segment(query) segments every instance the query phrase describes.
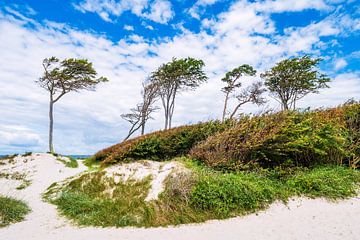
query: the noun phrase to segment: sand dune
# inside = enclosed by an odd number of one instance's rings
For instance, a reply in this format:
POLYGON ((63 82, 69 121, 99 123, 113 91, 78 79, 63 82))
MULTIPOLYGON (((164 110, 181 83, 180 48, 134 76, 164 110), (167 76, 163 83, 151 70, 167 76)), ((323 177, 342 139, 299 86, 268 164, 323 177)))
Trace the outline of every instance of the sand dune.
POLYGON ((302 239, 359 239, 360 233, 359 223, 360 219, 360 197, 354 198, 336 203, 331 203, 321 199, 311 199, 299 198, 291 200, 287 206, 281 203, 272 204, 268 210, 256 214, 219 221, 215 220, 200 224, 184 225, 176 227, 156 228, 96 228, 92 227, 80 228, 73 225, 57 213, 56 207, 43 201, 41 195, 46 189, 51 184, 84 171, 86 168, 82 165, 78 168, 67 168, 53 156, 48 154, 35 154, 25 157, 17 157, 13 163, 0 166, 0 173, 26 173, 26 179, 33 182, 30 186, 22 190, 15 190, 22 182, 18 180, 0 178, 0 194, 14 197, 26 201, 33 211, 27 216, 25 221, 0 229, 0 240, 6 240, 34 239, 39 240, 65 239, 70 240, 91 240, 134 239, 138 240, 145 239, 192 239, 197 240, 228 239, 302 239))

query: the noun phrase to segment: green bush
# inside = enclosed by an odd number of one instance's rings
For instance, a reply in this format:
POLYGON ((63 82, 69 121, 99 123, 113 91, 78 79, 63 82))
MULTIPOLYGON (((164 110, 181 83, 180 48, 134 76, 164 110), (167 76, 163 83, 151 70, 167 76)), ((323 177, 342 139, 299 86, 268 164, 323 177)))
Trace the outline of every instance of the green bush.
POLYGON ((195 146, 190 152, 191 157, 204 162, 209 166, 220 169, 235 170, 241 170, 260 166, 266 168, 280 166, 303 166, 308 167, 323 164, 342 164, 345 160, 350 158, 354 159, 358 156, 359 146, 359 131, 358 127, 359 115, 359 104, 349 106, 308 112, 285 112, 252 117, 241 121, 233 127, 227 130, 212 136, 195 146), (349 123, 353 126, 354 130, 349 129, 349 123))
POLYGON ((230 126, 233 122, 229 121, 222 123, 219 121, 209 121, 211 122, 201 123, 173 128, 169 130, 156 132, 125 141, 98 152, 93 157, 95 161, 101 161, 105 163, 126 162, 142 159, 160 160, 164 160, 183 155, 188 153, 191 148, 197 143, 216 133, 224 130, 230 126))
POLYGON ((236 214, 248 212, 264 208, 269 203, 270 203, 276 199, 280 188, 276 184, 269 180, 252 174, 228 174, 212 175, 202 178, 194 188, 191 194, 191 201, 194 207, 207 211, 213 211, 216 215, 225 217, 230 215, 230 213, 236 214))
POLYGON ((309 197, 319 197, 324 196, 330 199, 339 199, 347 197, 356 195, 358 188, 358 184, 360 181, 360 175, 358 171, 353 171, 347 168, 341 167, 318 167, 308 171, 302 171, 296 174, 287 180, 286 184, 295 194, 300 195, 305 195, 309 197))

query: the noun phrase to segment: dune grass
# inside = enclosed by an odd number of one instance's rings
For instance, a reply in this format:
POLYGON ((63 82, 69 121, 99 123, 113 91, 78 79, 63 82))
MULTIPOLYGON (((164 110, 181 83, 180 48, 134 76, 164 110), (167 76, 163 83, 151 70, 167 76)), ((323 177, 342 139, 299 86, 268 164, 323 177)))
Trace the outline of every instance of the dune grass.
POLYGON ((63 158, 58 156, 56 159, 61 162, 67 167, 72 168, 77 168, 79 165, 76 159, 72 157, 67 157, 68 159, 68 161, 64 160, 63 158))
POLYGON ((0 228, 5 227, 13 223, 19 222, 23 220, 24 220, 25 216, 30 212, 30 208, 22 201, 11 198, 10 197, 0 196, 0 228))
POLYGON ((109 186, 99 181, 102 172, 90 173, 72 181, 53 202, 57 206, 61 213, 80 225, 89 225, 106 227, 111 226, 121 227, 128 226, 148 227, 174 225, 189 223, 203 222, 210 219, 220 219, 252 213, 266 208, 276 200, 287 202, 289 198, 294 196, 321 197, 331 200, 342 199, 357 195, 360 179, 360 171, 338 166, 321 166, 311 169, 306 168, 287 170, 282 169, 266 170, 262 169, 256 172, 240 172, 224 173, 215 171, 189 159, 185 165, 193 170, 193 174, 179 175, 175 178, 168 178, 165 183, 166 189, 157 200, 149 202, 144 201, 150 187, 149 183, 150 179, 138 183, 130 182, 115 185, 110 187, 115 191, 110 195, 106 190, 109 186))

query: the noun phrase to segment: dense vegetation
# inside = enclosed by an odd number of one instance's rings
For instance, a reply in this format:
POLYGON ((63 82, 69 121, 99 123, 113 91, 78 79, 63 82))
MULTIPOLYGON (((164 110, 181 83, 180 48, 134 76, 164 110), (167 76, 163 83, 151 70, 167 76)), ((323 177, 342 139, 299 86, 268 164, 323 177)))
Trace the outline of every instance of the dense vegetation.
POLYGON ((360 103, 346 103, 336 108, 311 111, 287 111, 276 113, 268 113, 257 116, 245 116, 237 121, 227 121, 223 123, 217 121, 179 127, 164 131, 160 131, 122 142, 99 152, 92 159, 106 164, 133 161, 144 159, 160 161, 172 160, 179 161, 192 170, 188 173, 178 174, 167 178, 165 190, 157 200, 146 202, 145 198, 150 188, 150 178, 137 182, 129 181, 117 184, 101 182, 102 170, 93 171, 73 180, 62 188, 55 199, 47 198, 57 205, 60 211, 80 225, 111 226, 162 226, 205 221, 209 219, 220 219, 254 212, 267 207, 276 200, 285 201, 294 196, 321 197, 334 200, 355 196, 358 192, 360 180, 359 164, 360 154, 360 103), (113 194, 108 194, 109 186, 113 194))
POLYGON ((300 112, 283 112, 272 114, 266 114, 250 118, 248 117, 241 120, 233 127, 223 132, 210 137, 205 141, 199 144, 191 150, 191 156, 196 159, 203 161, 209 166, 220 169, 233 170, 239 170, 257 167, 269 168, 267 167, 286 166, 290 167, 299 166, 310 167, 322 164, 336 164, 340 165, 346 163, 352 167, 359 167, 359 134, 360 104, 353 104, 331 109, 300 112))
POLYGON ((276 200, 287 201, 290 196, 324 197, 330 199, 339 199, 356 195, 360 178, 360 172, 349 168, 332 166, 326 167, 319 167, 312 169, 303 168, 290 171, 272 170, 265 170, 254 172, 223 173, 209 169, 191 160, 187 160, 187 165, 192 165, 193 173, 189 175, 179 175, 173 178, 168 178, 166 182, 166 190, 160 196, 158 200, 148 202, 144 201, 150 187, 149 178, 139 182, 130 182, 116 184, 100 182, 101 172, 90 173, 72 181, 53 202, 57 205, 61 213, 72 219, 79 225, 110 226, 143 226, 147 227, 173 225, 186 223, 201 222, 211 219, 221 219, 248 213, 263 209, 276 200), (107 184, 111 184, 112 194, 105 190, 110 188, 107 184))
POLYGON ((19 222, 23 220, 24 220, 25 215, 29 213, 30 211, 29 207, 23 202, 18 200, 13 199, 8 197, 0 196, 0 228, 3 227, 7 226, 12 223, 19 222))
POLYGON ((159 131, 128 140, 105 149, 95 154, 93 159, 96 161, 101 161, 105 163, 125 162, 142 159, 159 160, 163 160, 187 154, 193 146, 197 143, 218 132, 224 131, 227 128, 232 125, 232 121, 227 121, 223 123, 219 121, 212 121, 208 122, 178 127, 165 131, 159 131))

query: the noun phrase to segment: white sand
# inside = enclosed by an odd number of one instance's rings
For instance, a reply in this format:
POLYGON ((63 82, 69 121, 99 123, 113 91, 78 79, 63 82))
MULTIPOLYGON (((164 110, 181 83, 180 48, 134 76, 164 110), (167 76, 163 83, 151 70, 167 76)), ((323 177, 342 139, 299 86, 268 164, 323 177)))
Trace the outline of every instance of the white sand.
POLYGON ((125 182, 131 180, 140 181, 150 176, 152 181, 150 183, 151 187, 145 201, 149 201, 158 199, 159 194, 165 190, 164 181, 172 172, 187 171, 180 163, 172 161, 173 162, 163 162, 147 161, 145 160, 132 163, 118 164, 105 169, 106 174, 104 175, 108 178, 112 179, 117 185, 120 181, 125 182))
POLYGON ((242 217, 219 221, 212 221, 202 224, 185 225, 177 227, 157 228, 146 229, 142 228, 95 228, 91 227, 81 228, 73 226, 63 218, 58 216, 55 206, 42 201, 40 195, 51 183, 62 180, 83 171, 84 167, 74 169, 66 167, 52 156, 47 154, 38 154, 25 158, 17 158, 15 165, 0 165, 0 173, 17 171, 29 173, 27 178, 33 182, 29 187, 23 190, 14 190, 21 182, 13 180, 7 180, 0 178, 0 194, 11 196, 25 200, 32 209, 25 221, 0 229, 0 240, 43 240, 63 239, 70 240, 91 240, 134 239, 138 240, 163 239, 184 239, 199 240, 204 239, 208 240, 217 239, 272 239, 276 240, 287 239, 340 239, 345 240, 360 239, 360 198, 354 198, 336 203, 330 203, 322 199, 311 200, 307 199, 295 199, 286 206, 280 203, 273 204, 267 211, 242 217))

